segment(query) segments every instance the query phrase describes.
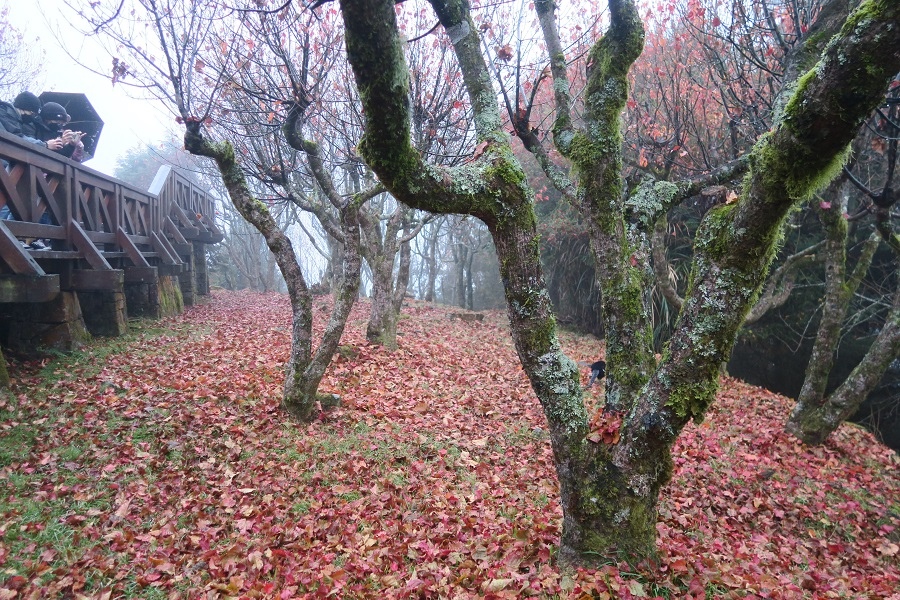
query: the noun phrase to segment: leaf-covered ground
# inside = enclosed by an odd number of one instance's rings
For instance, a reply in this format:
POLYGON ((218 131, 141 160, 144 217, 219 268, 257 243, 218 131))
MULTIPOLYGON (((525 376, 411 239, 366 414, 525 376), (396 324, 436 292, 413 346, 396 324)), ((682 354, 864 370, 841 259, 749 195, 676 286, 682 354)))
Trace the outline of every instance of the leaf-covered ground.
MULTIPOLYGON (((845 424, 824 448, 806 449, 780 431, 791 401, 733 380, 725 380, 717 403, 702 426, 689 426, 675 448, 676 472, 662 499, 659 529, 660 564, 655 572, 611 564, 599 570, 561 573, 554 563, 561 516, 550 452, 541 410, 515 357, 501 312, 475 323, 448 318, 452 310, 414 302, 404 309, 399 350, 391 354, 364 342, 367 303, 360 303, 351 318, 342 351, 324 379, 322 390, 342 395, 343 407, 307 427, 287 420, 278 408, 282 364, 288 352, 290 311, 284 296, 220 292, 210 305, 191 308, 177 319, 138 323, 125 339, 100 341, 72 356, 36 364, 13 364, 13 391, 0 405, 0 598, 317 598, 900 598, 900 480, 897 457, 861 429, 845 424)), ((564 335, 564 346, 576 360, 595 360, 603 346, 592 338, 564 335)), ((318 326, 326 315, 326 300, 316 301, 318 326)))

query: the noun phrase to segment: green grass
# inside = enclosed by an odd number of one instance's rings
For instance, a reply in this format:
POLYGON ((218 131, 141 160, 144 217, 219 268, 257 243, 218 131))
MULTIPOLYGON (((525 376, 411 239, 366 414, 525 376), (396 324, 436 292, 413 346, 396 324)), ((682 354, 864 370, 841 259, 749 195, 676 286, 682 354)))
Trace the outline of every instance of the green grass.
MULTIPOLYGON (((153 443, 167 424, 157 417, 138 426, 114 413, 106 415, 106 433, 97 436, 83 426, 83 418, 70 418, 65 404, 52 396, 64 382, 76 378, 89 378, 98 375, 109 360, 124 353, 153 355, 155 345, 147 342, 162 335, 189 337, 202 335, 201 331, 184 327, 161 327, 158 321, 137 320, 129 323, 130 331, 119 338, 96 338, 80 350, 66 354, 52 353, 49 360, 37 374, 42 385, 29 389, 26 402, 19 402, 11 395, 0 411, 0 422, 7 426, 0 429, 0 528, 0 538, 8 552, 0 577, 0 584, 17 575, 33 577, 38 564, 46 564, 41 580, 48 581, 56 570, 68 568, 91 550, 105 552, 106 542, 83 533, 98 523, 98 515, 108 514, 113 508, 115 490, 91 484, 82 465, 91 449, 91 439, 153 443), (29 468, 12 470, 9 466, 28 463, 29 468), (39 464, 45 456, 52 461, 48 467, 39 464)), ((166 598, 161 590, 139 586, 133 579, 126 587, 123 598, 166 598)), ((108 575, 91 569, 85 571, 85 592, 115 584, 108 575)), ((141 477, 152 480, 152 474, 147 468, 141 477)))

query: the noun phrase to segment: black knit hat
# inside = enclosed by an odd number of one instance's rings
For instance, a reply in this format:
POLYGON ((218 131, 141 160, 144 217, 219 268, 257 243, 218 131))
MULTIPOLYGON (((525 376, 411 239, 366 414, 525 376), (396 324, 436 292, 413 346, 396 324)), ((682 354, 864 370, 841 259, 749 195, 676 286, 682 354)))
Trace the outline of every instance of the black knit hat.
POLYGON ((55 121, 62 121, 67 123, 70 118, 64 107, 57 103, 53 102, 49 102, 44 104, 40 111, 41 118, 44 122, 55 121))
POLYGON ((19 94, 15 99, 13 103, 14 107, 23 110, 30 111, 37 114, 41 109, 41 102, 39 98, 31 92, 26 91, 19 94))

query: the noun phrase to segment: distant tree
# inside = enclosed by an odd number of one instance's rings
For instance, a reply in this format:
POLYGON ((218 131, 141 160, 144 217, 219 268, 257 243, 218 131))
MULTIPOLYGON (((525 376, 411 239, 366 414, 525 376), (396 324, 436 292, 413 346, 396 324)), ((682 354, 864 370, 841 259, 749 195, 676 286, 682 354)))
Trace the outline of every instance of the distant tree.
MULTIPOLYGON (((117 159, 114 171, 114 176, 142 190, 148 190, 161 166, 168 166, 178 169, 186 178, 199 183, 200 179, 205 179, 208 170, 201 166, 196 157, 185 151, 181 142, 167 140, 154 145, 142 144, 130 148, 117 159)), ((215 184, 207 179, 204 183, 215 184)))
POLYGON ((92 32, 100 32, 112 44, 113 82, 126 82, 143 87, 165 102, 186 128, 185 147, 190 153, 213 160, 235 209, 262 235, 284 278, 292 308, 292 345, 287 362, 282 407, 304 421, 316 417, 318 386, 334 354, 358 291, 360 266, 358 210, 371 194, 340 194, 323 163, 318 144, 305 137, 305 127, 315 105, 320 69, 327 69, 327 53, 320 55, 317 64, 309 61, 311 49, 328 40, 328 27, 312 29, 307 21, 316 17, 300 14, 287 5, 275 13, 263 10, 237 14, 219 3, 176 0, 162 5, 151 0, 135 0, 126 7, 121 3, 69 4, 92 32), (277 199, 263 196, 266 186, 257 175, 262 171, 284 170, 279 161, 259 161, 259 150, 283 146, 297 152, 290 162, 291 170, 306 168, 338 214, 340 227, 336 232, 343 243, 344 253, 331 316, 317 346, 313 349, 312 314, 312 293, 291 241, 267 205, 277 199), (285 49, 294 60, 281 63, 282 69, 254 61, 256 43, 249 37, 245 23, 261 27, 277 27, 296 35, 285 49), (260 82, 285 83, 277 97, 288 116, 283 128, 273 122, 274 115, 268 105, 274 98, 259 98, 243 92, 242 81, 247 75, 260 82), (263 131, 271 138, 265 145, 253 145, 263 131), (312 38, 314 32, 324 32, 327 38, 312 38), (214 129, 213 115, 221 125, 214 129))
POLYGON ((44 53, 37 40, 26 36, 24 31, 14 25, 10 21, 8 3, 4 0, 0 5, 0 98, 11 99, 22 91, 28 90, 38 94, 42 91, 37 88, 36 83, 40 78, 43 71, 43 61, 44 53))

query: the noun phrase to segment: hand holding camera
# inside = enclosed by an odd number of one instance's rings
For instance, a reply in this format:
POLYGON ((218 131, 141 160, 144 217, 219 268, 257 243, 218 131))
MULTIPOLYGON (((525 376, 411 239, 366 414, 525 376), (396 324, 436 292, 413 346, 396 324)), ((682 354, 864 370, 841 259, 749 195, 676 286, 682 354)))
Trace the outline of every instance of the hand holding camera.
POLYGON ((65 144, 78 144, 82 138, 85 134, 84 132, 69 130, 65 130, 61 137, 65 144))

